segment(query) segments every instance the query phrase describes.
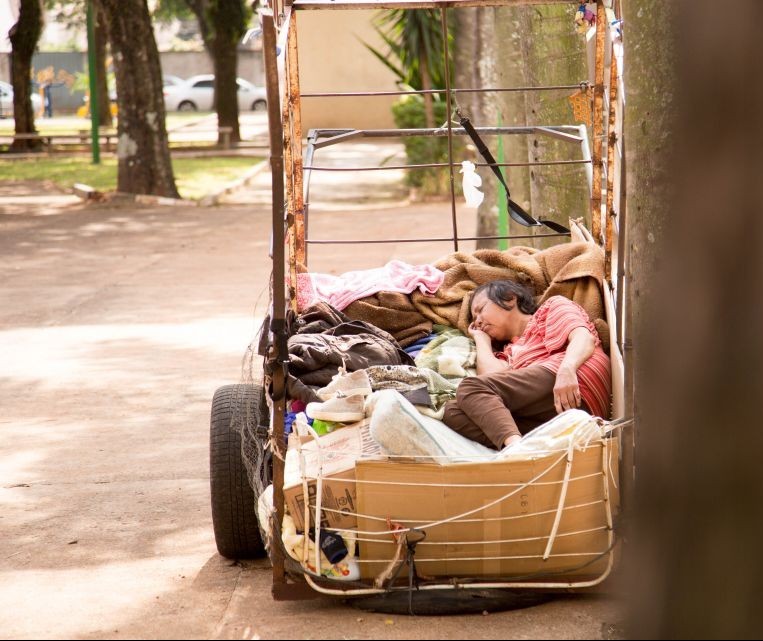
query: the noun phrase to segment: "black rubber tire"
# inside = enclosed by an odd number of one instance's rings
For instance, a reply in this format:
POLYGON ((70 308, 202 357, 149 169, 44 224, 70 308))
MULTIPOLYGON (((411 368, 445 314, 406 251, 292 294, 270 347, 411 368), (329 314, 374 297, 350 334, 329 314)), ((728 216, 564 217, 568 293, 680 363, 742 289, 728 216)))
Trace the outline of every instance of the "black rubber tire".
POLYGON ((252 106, 252 110, 255 111, 265 111, 267 108, 267 102, 264 100, 259 99, 255 101, 252 106))
POLYGON ((193 112, 197 111, 197 107, 194 102, 187 100, 183 100, 178 106, 178 111, 185 112, 193 112))
POLYGON ((234 559, 263 558, 267 555, 257 520, 255 495, 249 481, 242 456, 241 429, 240 421, 245 420, 252 422, 256 428, 261 423, 260 416, 263 410, 263 390, 261 386, 236 384, 221 387, 215 392, 212 403, 210 429, 210 481, 212 516, 215 539, 218 551, 224 557, 234 559))

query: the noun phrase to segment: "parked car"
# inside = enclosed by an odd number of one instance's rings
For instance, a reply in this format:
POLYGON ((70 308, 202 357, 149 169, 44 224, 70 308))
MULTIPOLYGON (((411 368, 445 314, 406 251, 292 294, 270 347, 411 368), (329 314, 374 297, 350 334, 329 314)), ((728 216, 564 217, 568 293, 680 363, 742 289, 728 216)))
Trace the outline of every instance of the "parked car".
MULTIPOLYGON (((13 98, 14 94, 12 84, 0 80, 0 117, 13 117, 13 98)), ((32 107, 35 114, 40 114, 42 109, 42 100, 39 94, 35 92, 31 94, 32 107)))
POLYGON ((177 86, 183 84, 185 80, 175 75, 167 74, 162 75, 163 83, 163 87, 177 86))
MULTIPOLYGON (((213 110, 214 84, 214 76, 210 74, 192 76, 181 84, 164 87, 165 106, 168 111, 209 111, 213 110)), ((237 77, 239 111, 252 110, 258 111, 266 109, 266 91, 264 87, 258 87, 246 80, 237 77)))
MULTIPOLYGON (((171 87, 176 86, 183 84, 185 80, 175 75, 167 74, 163 74, 162 77, 163 88, 171 87)), ((109 88, 109 98, 111 102, 117 102, 117 94, 115 85, 109 88)))

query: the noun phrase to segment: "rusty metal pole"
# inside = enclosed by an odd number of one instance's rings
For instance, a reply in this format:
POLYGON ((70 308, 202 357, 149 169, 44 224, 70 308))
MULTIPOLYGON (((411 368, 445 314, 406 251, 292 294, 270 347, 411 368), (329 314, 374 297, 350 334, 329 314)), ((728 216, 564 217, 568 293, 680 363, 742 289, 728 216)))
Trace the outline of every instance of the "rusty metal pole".
POLYGON ((307 256, 305 238, 305 217, 303 171, 300 83, 297 42, 297 23, 296 12, 292 10, 290 17, 288 45, 289 91, 289 100, 292 117, 292 161, 293 167, 292 174, 292 190, 295 242, 296 261, 306 266, 307 262, 307 256))
POLYGON ((598 0, 597 5, 595 64, 595 77, 593 115, 593 191, 591 201, 591 229, 593 237, 598 244, 602 245, 601 199, 602 185, 602 177, 603 113, 604 85, 604 70, 606 23, 606 13, 602 0, 598 0))
POLYGON ((440 8, 441 16, 441 32, 443 40, 443 47, 445 67, 446 99, 447 135, 448 139, 448 156, 450 187, 451 202, 452 224, 454 251, 458 251, 458 236, 456 206, 455 195, 455 181, 453 161, 453 137, 451 120, 452 98, 450 83, 450 70, 449 57, 446 7, 440 8))
POLYGON ((287 206, 285 219, 286 225, 286 237, 288 245, 289 278, 290 292, 289 300, 292 310, 296 312, 297 270, 297 260, 295 220, 294 150, 293 145, 293 119, 291 111, 292 99, 292 73, 289 51, 292 45, 291 20, 291 15, 288 20, 284 20, 283 28, 287 30, 285 43, 286 51, 279 52, 284 56, 285 94, 281 109, 281 117, 284 137, 283 144, 286 179, 286 200, 287 206))
MULTIPOLYGON (((272 277, 273 303, 271 329, 276 343, 271 347, 276 353, 268 356, 284 363, 281 367, 275 366, 272 375, 272 390, 273 414, 272 418, 274 503, 275 515, 271 524, 273 538, 281 539, 281 522, 284 512, 284 502, 283 489, 285 448, 284 435, 286 360, 288 353, 279 353, 286 349, 285 332, 284 257, 284 185, 283 178, 284 166, 282 149, 283 135, 279 104, 280 100, 276 52, 276 35, 273 15, 262 14, 264 62, 268 107, 268 119, 272 181, 272 250, 273 268, 272 277)), ((274 595, 286 582, 283 553, 278 545, 273 545, 271 552, 273 567, 273 589, 274 595)))
MULTIPOLYGON (((612 274, 613 228, 617 213, 614 209, 615 149, 617 141, 617 134, 615 130, 616 120, 616 111, 618 99, 618 84, 617 63, 613 46, 611 46, 611 61, 610 68, 608 141, 606 179, 607 188, 606 207, 605 252, 605 277, 611 284, 612 274)), ((619 233, 624 233, 622 227, 619 233)))

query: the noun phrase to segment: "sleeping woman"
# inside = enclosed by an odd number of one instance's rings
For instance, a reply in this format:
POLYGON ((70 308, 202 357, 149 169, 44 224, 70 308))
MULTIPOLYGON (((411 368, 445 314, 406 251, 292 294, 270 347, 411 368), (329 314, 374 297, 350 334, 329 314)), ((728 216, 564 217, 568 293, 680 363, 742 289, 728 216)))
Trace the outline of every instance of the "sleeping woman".
POLYGON ((455 400, 446 404, 443 420, 450 428, 470 439, 492 448, 501 449, 519 440, 522 435, 567 409, 580 408, 594 415, 607 418, 609 414, 611 387, 610 360, 603 350, 596 330, 587 313, 577 304, 562 296, 552 296, 538 308, 529 290, 514 281, 500 280, 482 285, 473 292, 470 306, 472 320, 469 330, 477 345, 477 376, 464 378, 458 388, 455 400), (500 351, 494 352, 494 346, 500 346, 500 351))

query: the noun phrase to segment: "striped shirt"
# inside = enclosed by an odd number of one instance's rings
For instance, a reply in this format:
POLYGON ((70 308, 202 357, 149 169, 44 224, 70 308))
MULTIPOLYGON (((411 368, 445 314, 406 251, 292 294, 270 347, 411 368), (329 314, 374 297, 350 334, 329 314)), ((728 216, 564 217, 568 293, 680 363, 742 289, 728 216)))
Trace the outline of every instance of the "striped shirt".
POLYGON ((497 357, 507 361, 513 370, 525 367, 539 365, 556 374, 565 355, 570 333, 578 327, 586 327, 595 338, 595 351, 577 370, 577 376, 582 398, 593 414, 605 418, 609 416, 611 388, 611 378, 610 359, 604 352, 597 332, 586 311, 577 304, 562 296, 553 296, 540 306, 528 323, 522 335, 505 346, 503 352, 497 353, 497 357))

